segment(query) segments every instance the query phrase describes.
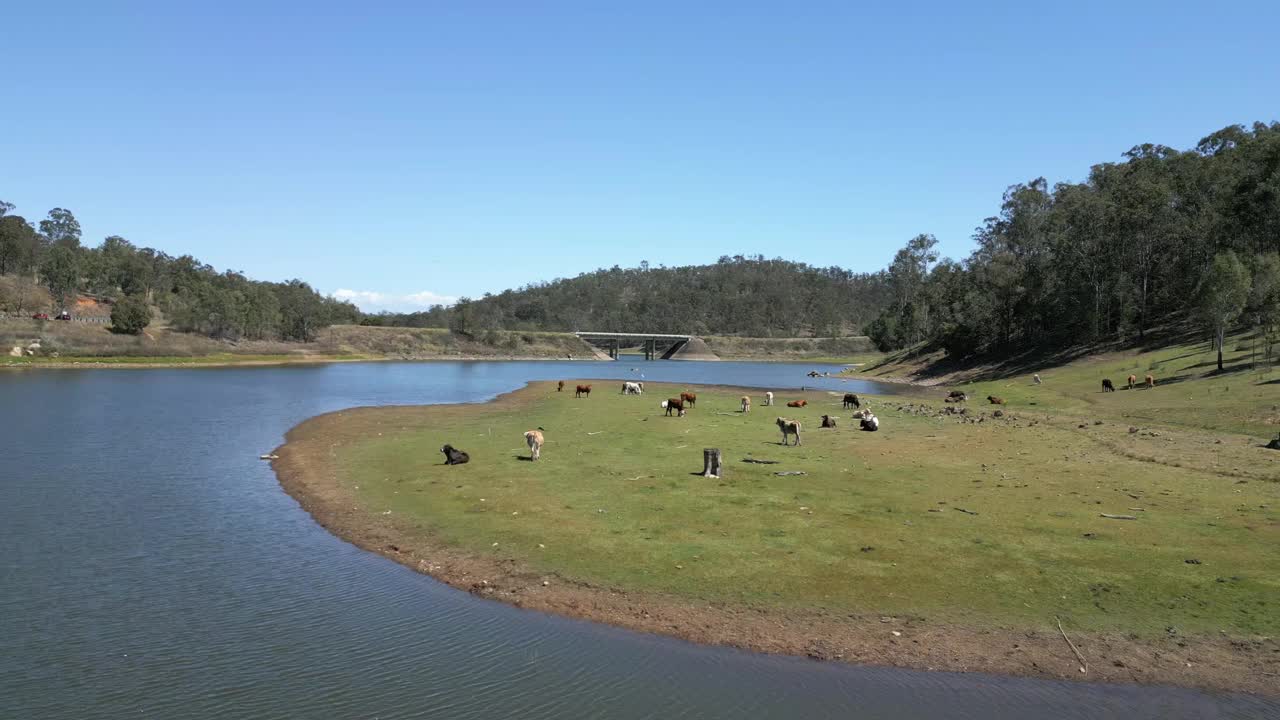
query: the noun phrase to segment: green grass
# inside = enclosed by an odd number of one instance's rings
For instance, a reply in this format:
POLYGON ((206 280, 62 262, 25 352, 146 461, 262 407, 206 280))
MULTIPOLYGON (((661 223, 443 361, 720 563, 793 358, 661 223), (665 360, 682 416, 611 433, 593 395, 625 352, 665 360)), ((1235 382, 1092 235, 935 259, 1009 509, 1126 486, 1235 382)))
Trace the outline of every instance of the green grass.
POLYGON ((683 388, 653 384, 642 398, 618 396, 612 383, 598 383, 594 397, 580 401, 541 382, 489 405, 425 407, 380 424, 374 411, 355 441, 335 448, 338 478, 372 514, 389 511, 430 531, 437 539, 479 555, 512 559, 534 570, 607 586, 717 602, 915 616, 979 627, 1050 628, 1056 615, 1080 630, 1119 630, 1152 637, 1174 626, 1179 632, 1273 634, 1280 630, 1280 557, 1279 468, 1256 439, 1238 435, 1277 395, 1273 385, 1217 391, 1216 380, 1092 397, 1088 370, 1043 372, 1047 386, 995 382, 1017 419, 972 424, 896 410, 902 399, 871 398, 884 426, 880 433, 858 433, 834 394, 810 391, 806 410, 759 407, 740 415, 737 390, 699 389, 700 404, 685 418, 665 418, 657 404, 683 388), (1183 423, 1130 434, 1125 413, 1202 412, 1187 396, 1230 400, 1203 412, 1212 435, 1183 423), (803 447, 781 447, 774 416, 796 417, 806 425, 803 447), (723 480, 698 477, 703 447, 723 448, 727 467, 723 480), (522 433, 541 424, 547 431, 542 461, 526 462, 522 433), (472 454, 468 466, 443 467, 438 449, 446 441, 472 454), (818 429, 823 412, 843 416, 839 430, 818 429), (1103 519, 1101 512, 1138 515, 1137 521, 1103 519), (742 463, 746 456, 782 461, 775 466, 742 463), (775 476, 795 469, 807 475, 775 476))

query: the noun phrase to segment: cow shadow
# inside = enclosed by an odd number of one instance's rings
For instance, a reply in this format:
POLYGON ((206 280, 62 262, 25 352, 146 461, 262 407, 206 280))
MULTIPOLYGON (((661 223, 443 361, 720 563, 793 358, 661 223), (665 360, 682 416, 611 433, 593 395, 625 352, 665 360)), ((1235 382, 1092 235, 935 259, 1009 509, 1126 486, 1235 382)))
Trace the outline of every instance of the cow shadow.
POLYGON ((533 460, 532 456, 528 456, 517 454, 512 457, 519 461, 532 462, 533 460))

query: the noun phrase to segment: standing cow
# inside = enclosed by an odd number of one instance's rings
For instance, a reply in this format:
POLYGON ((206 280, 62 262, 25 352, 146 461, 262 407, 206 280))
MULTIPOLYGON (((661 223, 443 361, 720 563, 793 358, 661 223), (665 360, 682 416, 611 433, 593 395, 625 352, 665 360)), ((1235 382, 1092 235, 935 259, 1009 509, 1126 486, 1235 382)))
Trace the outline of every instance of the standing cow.
POLYGON ((767 391, 765 394, 765 406, 772 406, 774 403, 774 393, 771 391, 767 391))
POLYGON ((775 422, 782 433, 784 438, 784 446, 788 445, 789 436, 794 435, 796 440, 795 446, 801 445, 801 423, 797 421, 777 417, 775 422))
POLYGON ((577 385, 575 391, 575 398, 585 397, 589 398, 592 386, 589 384, 587 385, 577 385))
POLYGON ((530 451, 530 460, 535 461, 539 459, 540 455, 540 449, 544 441, 544 437, 540 427, 539 429, 527 431, 524 435, 530 451))
POLYGON ((749 396, 742 396, 741 401, 741 412, 745 414, 750 412, 751 404, 751 400, 749 396))

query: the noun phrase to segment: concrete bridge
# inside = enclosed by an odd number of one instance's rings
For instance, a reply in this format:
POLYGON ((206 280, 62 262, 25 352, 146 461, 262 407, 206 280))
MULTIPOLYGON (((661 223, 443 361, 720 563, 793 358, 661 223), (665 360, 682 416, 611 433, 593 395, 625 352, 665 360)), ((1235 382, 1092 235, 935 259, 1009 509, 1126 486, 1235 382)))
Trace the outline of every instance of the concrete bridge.
POLYGON ((646 360, 669 359, 689 342, 694 336, 677 334, 596 332, 574 332, 580 339, 602 347, 607 350, 611 358, 617 360, 619 347, 624 345, 629 347, 637 345, 643 346, 646 360), (666 348, 660 355, 658 351, 660 347, 666 348))

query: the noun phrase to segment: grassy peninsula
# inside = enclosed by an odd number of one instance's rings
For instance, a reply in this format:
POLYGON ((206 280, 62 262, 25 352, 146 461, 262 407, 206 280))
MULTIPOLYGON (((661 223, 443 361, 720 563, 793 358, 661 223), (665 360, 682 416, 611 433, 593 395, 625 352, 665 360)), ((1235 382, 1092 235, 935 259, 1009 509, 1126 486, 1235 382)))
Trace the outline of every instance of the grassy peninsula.
POLYGON ((313 419, 292 430, 275 463, 284 484, 325 526, 362 545, 463 588, 516 604, 714 643, 868 663, 1266 691, 1279 664, 1280 454, 1262 447, 1275 424, 1280 385, 1244 374, 1204 376, 1202 348, 1184 346, 1150 354, 1089 359, 1042 373, 1042 386, 1023 375, 964 386, 971 396, 963 415, 935 388, 865 399, 883 420, 880 433, 858 432, 838 392, 777 393, 778 402, 804 398, 808 408, 762 407, 762 391, 648 385, 642 397, 618 395, 619 383, 598 381, 589 400, 540 382, 486 404, 350 410, 313 419), (1100 377, 1144 367, 1164 378, 1154 389, 1098 393, 1100 377), (699 404, 685 418, 665 417, 657 403, 683 390, 697 391, 699 404), (773 420, 780 414, 804 422, 803 446, 783 447, 773 420), (702 448, 721 447, 728 467, 720 480, 700 477, 702 448), (547 432, 541 461, 529 462, 521 433, 541 425, 547 432), (438 448, 448 442, 472 454, 469 465, 444 467, 438 448), (989 393, 1007 398, 999 418, 983 398, 989 393), (819 429, 822 414, 840 415, 840 428, 819 429), (1065 632, 1087 660, 1087 673, 1062 636, 1065 632), (744 391, 754 398, 752 413, 738 412, 744 391))

